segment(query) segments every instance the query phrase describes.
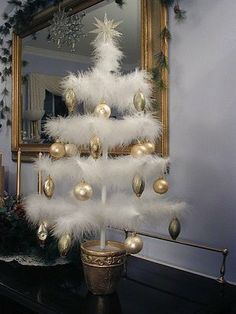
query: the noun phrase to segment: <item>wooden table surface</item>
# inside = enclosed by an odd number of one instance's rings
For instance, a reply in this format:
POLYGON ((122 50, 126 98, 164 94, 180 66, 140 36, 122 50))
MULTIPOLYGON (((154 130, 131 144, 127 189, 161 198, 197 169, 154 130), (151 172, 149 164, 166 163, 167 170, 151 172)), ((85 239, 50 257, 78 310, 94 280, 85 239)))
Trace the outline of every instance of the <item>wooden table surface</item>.
POLYGON ((133 257, 128 259, 127 276, 122 278, 115 294, 108 296, 93 296, 87 290, 84 282, 82 270, 80 265, 69 265, 49 267, 29 267, 11 263, 0 262, 0 314, 27 314, 40 313, 45 314, 60 313, 91 314, 236 314, 236 287, 228 284, 222 285, 213 280, 133 257))

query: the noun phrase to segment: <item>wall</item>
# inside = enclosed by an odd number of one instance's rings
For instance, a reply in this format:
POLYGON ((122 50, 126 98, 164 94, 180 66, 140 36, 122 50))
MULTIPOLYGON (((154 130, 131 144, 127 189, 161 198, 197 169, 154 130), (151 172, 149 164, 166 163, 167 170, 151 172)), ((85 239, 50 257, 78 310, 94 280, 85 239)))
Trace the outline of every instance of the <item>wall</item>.
MULTIPOLYGON (((187 10, 188 19, 182 24, 177 24, 171 13, 170 28, 173 37, 170 46, 170 154, 172 162, 170 173, 171 194, 188 202, 191 207, 183 223, 182 238, 218 247, 229 247, 230 253, 227 264, 227 279, 236 282, 236 274, 235 270, 236 252, 235 244, 236 234, 235 225, 236 213, 235 209, 236 199, 235 189, 236 183, 235 169, 236 165, 236 143, 235 138, 236 130, 235 117, 236 91, 235 87, 236 67, 235 59, 236 47, 235 35, 236 31, 236 25, 234 14, 236 7, 236 2, 232 0, 183 0, 180 5, 187 10)), ((142 254, 181 267, 213 276, 217 275, 221 259, 219 255, 212 253, 208 254, 199 250, 164 244, 157 241, 148 241, 148 244, 142 254)))
MULTIPOLYGON (((171 187, 170 196, 185 200, 189 203, 189 211, 182 219, 182 238, 218 247, 229 247, 230 253, 227 264, 227 279, 236 283, 235 265, 236 261, 236 248, 235 243, 236 237, 235 222, 236 216, 235 212, 236 196, 235 190, 236 182, 235 172, 236 148, 235 142, 236 126, 235 122, 236 114, 235 108, 236 96, 235 80, 236 74, 236 65, 235 61, 236 49, 236 23, 235 18, 236 4, 235 0, 182 0, 182 5, 187 11, 188 18, 183 24, 176 23, 171 13, 170 22, 170 29, 173 36, 170 47, 170 154, 172 162, 169 179, 171 187)), ((155 240, 146 239, 142 255, 151 259, 210 276, 217 276, 221 259, 217 254, 165 243, 155 240)), ((0 136, 0 146, 6 154, 4 162, 8 166, 11 183, 13 179, 13 165, 10 159, 10 136, 2 132, 0 136)), ((29 192, 33 190, 36 183, 33 176, 29 165, 23 166, 24 185, 23 192, 29 192)), ((166 234, 167 223, 156 230, 166 234)))

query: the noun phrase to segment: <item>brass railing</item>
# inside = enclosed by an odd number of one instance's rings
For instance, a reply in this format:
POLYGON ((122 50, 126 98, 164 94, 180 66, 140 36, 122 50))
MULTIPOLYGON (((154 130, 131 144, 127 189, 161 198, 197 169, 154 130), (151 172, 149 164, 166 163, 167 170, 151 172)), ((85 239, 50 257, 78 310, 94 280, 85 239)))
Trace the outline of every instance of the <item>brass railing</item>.
MULTIPOLYGON (((229 250, 226 248, 222 249, 209 246, 195 243, 183 240, 174 240, 166 236, 161 235, 157 234, 154 234, 146 232, 136 232, 136 234, 143 236, 152 238, 157 239, 163 241, 175 243, 177 244, 186 246, 200 249, 218 253, 222 254, 222 262, 220 266, 219 272, 219 276, 217 280, 220 284, 226 283, 225 277, 226 269, 226 259, 229 254, 229 250)), ((125 232, 125 237, 126 239, 131 231, 118 229, 117 229, 118 230, 125 232)))

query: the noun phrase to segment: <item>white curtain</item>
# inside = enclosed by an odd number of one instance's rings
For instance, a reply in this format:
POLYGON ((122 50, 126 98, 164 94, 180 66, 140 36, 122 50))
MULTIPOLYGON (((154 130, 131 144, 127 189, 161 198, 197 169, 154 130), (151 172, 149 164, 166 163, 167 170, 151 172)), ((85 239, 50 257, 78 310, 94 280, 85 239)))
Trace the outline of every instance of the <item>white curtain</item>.
POLYGON ((43 110, 46 91, 47 90, 52 93, 56 95, 62 95, 62 90, 60 87, 60 82, 62 78, 58 76, 54 76, 35 73, 31 73, 29 76, 28 83, 28 110, 43 110))

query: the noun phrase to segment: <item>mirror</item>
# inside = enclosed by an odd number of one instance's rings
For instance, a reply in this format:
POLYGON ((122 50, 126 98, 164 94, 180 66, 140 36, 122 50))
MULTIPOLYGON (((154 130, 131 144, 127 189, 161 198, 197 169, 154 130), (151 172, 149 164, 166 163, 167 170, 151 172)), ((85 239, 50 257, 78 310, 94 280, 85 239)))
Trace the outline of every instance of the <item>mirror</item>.
MULTIPOLYGON (((121 71, 126 74, 138 67, 151 70, 154 63, 154 55, 160 51, 161 45, 167 55, 167 42, 161 40, 159 35, 161 30, 166 26, 167 20, 166 9, 160 5, 158 1, 144 0, 127 1, 121 9, 115 1, 83 1, 78 5, 73 0, 63 1, 60 6, 51 6, 36 15, 28 29, 23 33, 13 35, 13 102, 12 147, 13 159, 19 147, 21 148, 23 159, 27 161, 40 152, 48 152, 49 146, 53 139, 47 137, 42 130, 47 118, 68 115, 60 87, 60 80, 70 72, 84 71, 92 67, 92 48, 90 44, 95 35, 89 32, 94 29, 94 16, 102 20, 105 14, 116 21, 123 21, 119 26, 119 31, 123 34, 119 42, 124 55, 121 66, 121 71), (71 40, 65 44, 57 39, 53 41, 53 31, 51 26, 53 14, 59 10, 63 13, 63 8, 75 19, 80 19, 81 24, 79 42, 76 38, 75 45, 71 40)), ((153 114, 158 116, 163 125, 163 134, 157 146, 157 152, 164 156, 168 155, 168 121, 167 88, 158 93, 154 93, 161 105, 154 109, 153 114)), ((117 148, 111 152, 117 155, 127 153, 128 149, 117 148)), ((162 75, 167 84, 167 73, 164 69, 162 75)), ((82 103, 78 108, 80 114, 84 114, 82 103)), ((112 112, 113 118, 119 118, 116 112, 112 112)))

